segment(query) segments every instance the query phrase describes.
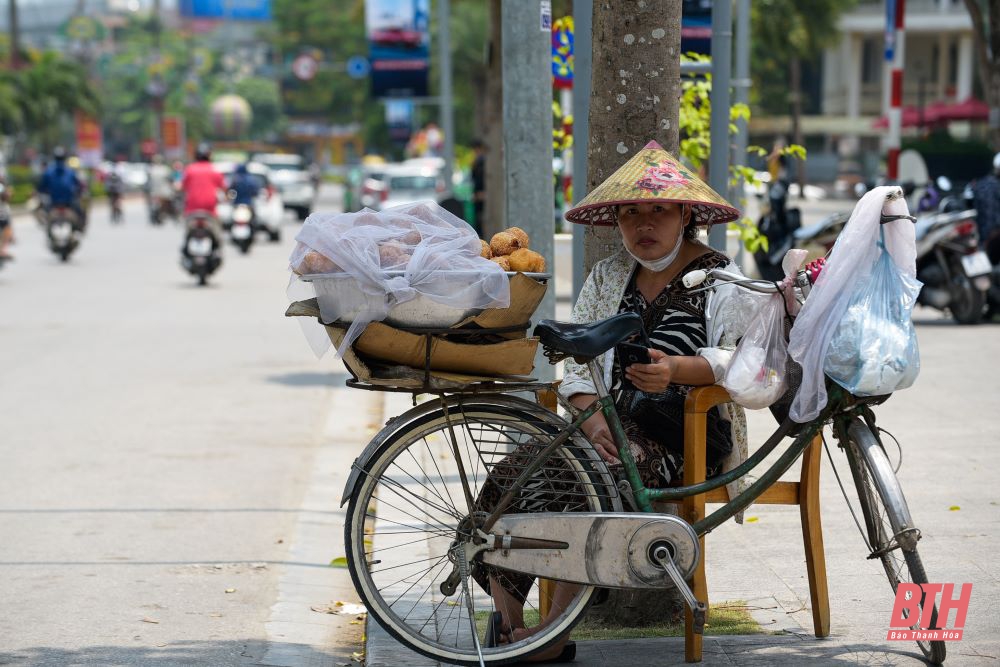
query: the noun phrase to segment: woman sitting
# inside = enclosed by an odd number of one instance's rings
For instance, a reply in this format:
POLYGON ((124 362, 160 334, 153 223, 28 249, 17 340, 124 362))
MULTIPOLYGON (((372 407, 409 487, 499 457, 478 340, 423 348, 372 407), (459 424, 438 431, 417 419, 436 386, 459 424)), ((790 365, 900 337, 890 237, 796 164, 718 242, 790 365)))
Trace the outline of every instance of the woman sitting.
MULTIPOLYGON (((637 312, 643 319, 646 339, 651 363, 624 366, 611 349, 596 361, 613 396, 644 486, 651 489, 680 484, 683 471, 683 427, 685 398, 691 387, 720 382, 735 344, 736 333, 721 325, 733 319, 724 311, 736 288, 720 286, 717 293, 689 291, 680 279, 691 270, 719 268, 739 272, 729 258, 698 240, 700 227, 732 221, 740 214, 655 142, 651 142, 565 216, 574 223, 619 226, 624 249, 596 265, 584 284, 573 311, 573 322, 590 323, 625 312, 637 312)), ((525 628, 523 606, 533 581, 529 576, 482 567, 476 578, 490 591, 500 615, 495 615, 490 640, 518 642, 546 625, 546 618, 533 628, 525 628)), ((735 466, 746 457, 745 422, 742 411, 732 404, 708 413, 707 477, 735 466)), ((585 408, 598 398, 588 367, 567 360, 560 392, 576 407, 585 408)), ((618 479, 625 479, 608 424, 600 412, 584 423, 582 429, 618 479)), ((557 583, 552 601, 554 612, 566 608, 580 587, 574 584, 557 583)), ((492 509, 502 493, 499 483, 487 484, 480 496, 479 507, 492 509)), ((535 657, 539 659, 571 659, 573 651, 562 642, 535 657)), ((498 478, 516 478, 502 466, 519 467, 517 450, 492 473, 498 478)), ((535 496, 533 511, 566 511, 553 496, 541 509, 535 496)))

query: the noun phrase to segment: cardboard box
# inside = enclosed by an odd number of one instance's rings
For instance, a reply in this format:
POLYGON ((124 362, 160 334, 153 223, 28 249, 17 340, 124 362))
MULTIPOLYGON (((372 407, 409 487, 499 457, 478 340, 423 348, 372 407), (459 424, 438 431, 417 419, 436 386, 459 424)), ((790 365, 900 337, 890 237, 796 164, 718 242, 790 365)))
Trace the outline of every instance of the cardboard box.
MULTIPOLYGON (((539 339, 526 337, 526 329, 502 334, 491 334, 484 330, 485 339, 496 342, 466 343, 461 336, 430 336, 430 355, 431 385, 441 387, 501 379, 524 381, 532 371, 539 339)), ((359 380, 387 386, 420 387, 424 381, 428 336, 401 330, 376 321, 368 326, 343 359, 346 366, 359 380)), ((510 327, 528 323, 547 289, 545 284, 518 274, 511 278, 511 305, 507 308, 488 309, 455 325, 452 329, 475 330, 510 327)), ((292 304, 285 315, 319 317, 319 305, 313 299, 292 304)), ((326 330, 334 346, 339 346, 346 332, 346 325, 325 325, 326 330)))

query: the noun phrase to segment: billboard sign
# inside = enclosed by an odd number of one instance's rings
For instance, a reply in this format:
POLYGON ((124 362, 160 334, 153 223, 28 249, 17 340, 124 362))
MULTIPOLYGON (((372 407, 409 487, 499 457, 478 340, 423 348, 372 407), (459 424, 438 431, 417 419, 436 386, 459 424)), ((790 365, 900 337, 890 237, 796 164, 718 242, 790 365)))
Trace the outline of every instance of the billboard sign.
POLYGON ((373 97, 423 97, 428 95, 429 45, 429 0, 366 0, 366 31, 369 44, 372 90, 373 97))
POLYGON ((271 17, 271 0, 179 0, 179 12, 182 17, 192 19, 237 20, 252 21, 269 21, 271 17))
POLYGON ((169 159, 182 159, 185 154, 185 129, 183 117, 175 115, 165 115, 162 120, 161 133, 164 156, 169 159))
POLYGON ((88 167, 95 167, 99 165, 103 157, 103 145, 102 130, 100 124, 94 119, 77 113, 75 121, 77 154, 83 166, 88 167))

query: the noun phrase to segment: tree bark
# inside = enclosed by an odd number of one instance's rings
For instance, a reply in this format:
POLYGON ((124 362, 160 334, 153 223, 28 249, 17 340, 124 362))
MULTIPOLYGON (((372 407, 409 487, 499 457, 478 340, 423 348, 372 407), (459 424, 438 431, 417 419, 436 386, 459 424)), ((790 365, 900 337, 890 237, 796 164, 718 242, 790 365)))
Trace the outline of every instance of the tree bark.
MULTIPOLYGON (((593 67, 589 118, 590 128, 587 177, 588 193, 606 179, 650 141, 655 140, 675 156, 679 147, 680 49, 681 0, 624 0, 613 2, 595 1, 593 19, 593 67)), ((588 622, 604 626, 643 626, 668 620, 683 608, 676 591, 633 591, 611 590, 607 601, 590 609, 588 622)), ((588 227, 585 234, 584 269, 588 274, 596 262, 618 251, 622 247, 617 227, 588 227)))
MULTIPOLYGON (((673 154, 677 153, 679 141, 678 128, 680 88, 680 36, 681 0, 625 0, 613 2, 605 1, 595 2, 593 20, 593 67, 589 120, 590 126, 587 181, 589 193, 651 140, 655 140, 673 154)), ((616 252, 622 246, 617 228, 588 227, 585 234, 584 272, 589 273, 596 262, 616 252)))
POLYGON ((484 141, 486 151, 484 222, 481 226, 481 232, 486 241, 505 227, 505 172, 503 150, 503 100, 501 44, 502 28, 500 0, 490 0, 489 11, 490 32, 487 71, 487 103, 485 107, 485 134, 484 141))
POLYGON ((979 0, 964 0, 972 22, 975 49, 978 61, 982 87, 990 110, 989 136, 991 145, 994 150, 1000 151, 1000 0, 988 0, 988 19, 983 15, 979 0))

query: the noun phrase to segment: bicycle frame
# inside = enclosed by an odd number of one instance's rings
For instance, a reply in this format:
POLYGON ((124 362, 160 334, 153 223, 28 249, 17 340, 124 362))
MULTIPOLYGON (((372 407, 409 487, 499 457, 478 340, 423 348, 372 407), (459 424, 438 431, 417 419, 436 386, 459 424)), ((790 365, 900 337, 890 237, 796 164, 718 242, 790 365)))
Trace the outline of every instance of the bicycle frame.
MULTIPOLYGON (((500 500, 483 526, 487 531, 505 511, 523 486, 544 464, 551 454, 573 436, 587 419, 601 411, 607 421, 628 481, 637 505, 642 512, 654 512, 653 502, 680 499, 724 486, 755 469, 786 435, 792 424, 787 419, 757 451, 738 467, 696 485, 656 489, 647 488, 642 482, 622 424, 615 407, 613 398, 608 391, 596 362, 592 361, 588 364, 599 397, 587 408, 574 413, 575 419, 538 453, 533 463, 526 467, 500 500)), ((876 434, 873 414, 865 402, 861 402, 837 385, 829 383, 827 405, 817 418, 804 425, 793 441, 777 460, 751 485, 714 512, 692 525, 696 535, 703 536, 749 506, 781 477, 802 454, 826 423, 835 421, 834 435, 844 434, 851 419, 860 414, 876 434)))

